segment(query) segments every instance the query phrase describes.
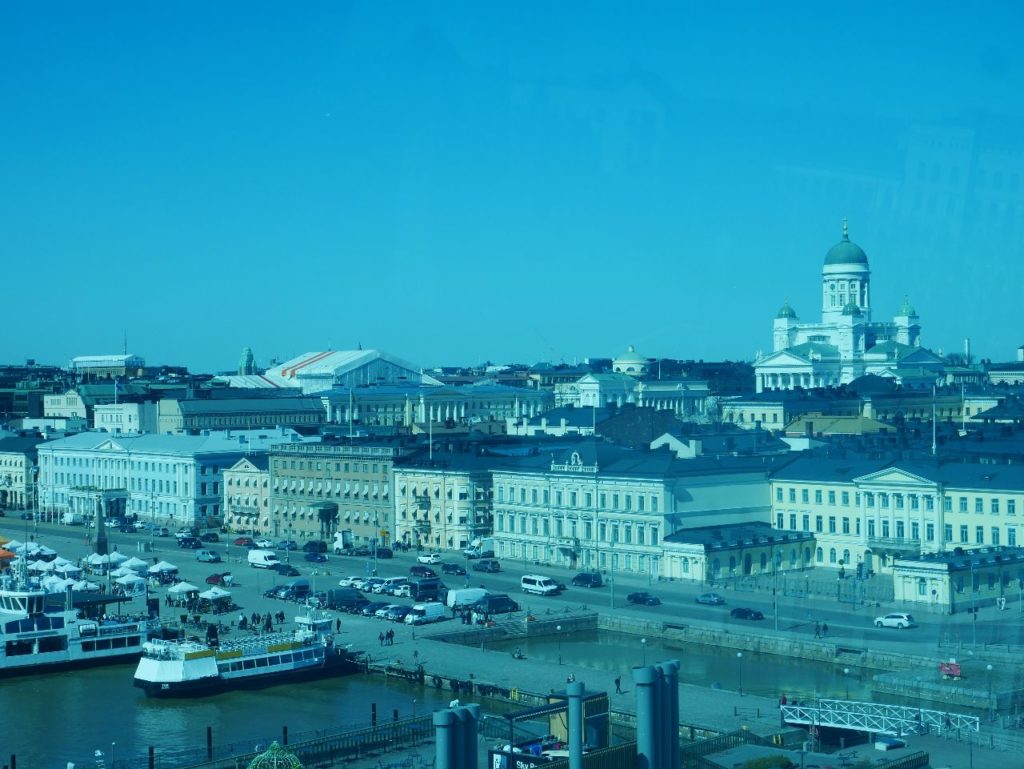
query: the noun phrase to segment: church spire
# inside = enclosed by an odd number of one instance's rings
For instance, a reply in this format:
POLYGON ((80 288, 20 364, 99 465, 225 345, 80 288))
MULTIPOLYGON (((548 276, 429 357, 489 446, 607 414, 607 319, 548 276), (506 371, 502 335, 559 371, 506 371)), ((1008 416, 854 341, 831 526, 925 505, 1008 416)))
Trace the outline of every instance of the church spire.
POLYGON ((848 230, 848 221, 845 216, 842 220, 842 241, 849 241, 848 230))

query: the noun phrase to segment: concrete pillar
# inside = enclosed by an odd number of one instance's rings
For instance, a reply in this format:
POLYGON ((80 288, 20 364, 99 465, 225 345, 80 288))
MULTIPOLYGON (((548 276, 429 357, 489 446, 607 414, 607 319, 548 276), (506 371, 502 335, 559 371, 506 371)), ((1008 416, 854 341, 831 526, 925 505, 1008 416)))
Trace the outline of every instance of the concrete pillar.
MULTIPOLYGON (((656 674, 652 667, 639 667, 632 670, 633 680, 636 694, 637 742, 637 760, 636 769, 660 769, 657 757, 657 729, 655 707, 656 674)), ((439 765, 436 769, 449 769, 439 765)))
POLYGON ((460 751, 453 750, 457 728, 456 718, 451 710, 438 710, 433 715, 433 722, 435 729, 435 769, 461 769, 452 760, 460 751))
POLYGON ((478 751, 477 747, 478 727, 480 715, 480 704, 471 704, 457 709, 463 713, 465 717, 462 723, 462 769, 477 769, 478 763, 478 751))
POLYGON ((567 685, 566 690, 568 697, 568 731, 569 769, 583 769, 583 740, 584 734, 583 711, 583 697, 585 690, 584 682, 573 681, 567 685))
POLYGON ((664 682, 666 694, 666 708, 668 712, 667 723, 668 730, 666 734, 666 759, 668 767, 678 767, 680 763, 680 751, 678 734, 679 718, 679 679, 678 675, 681 664, 679 660, 670 660, 660 664, 664 674, 664 682))

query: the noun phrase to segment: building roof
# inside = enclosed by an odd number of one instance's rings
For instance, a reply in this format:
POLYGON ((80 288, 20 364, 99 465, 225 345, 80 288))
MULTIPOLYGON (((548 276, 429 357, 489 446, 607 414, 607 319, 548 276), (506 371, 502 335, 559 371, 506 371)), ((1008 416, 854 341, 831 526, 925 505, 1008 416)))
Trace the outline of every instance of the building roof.
POLYGON ((221 400, 197 399, 181 400, 177 402, 183 416, 192 416, 205 414, 268 413, 297 413, 316 412, 323 413, 323 405, 319 397, 295 397, 293 398, 236 398, 221 400))
POLYGON ((703 545, 705 550, 732 549, 742 546, 750 546, 772 544, 782 544, 812 540, 815 536, 810 532, 775 529, 767 523, 740 524, 702 527, 682 529, 664 537, 665 542, 703 545))
POLYGON ((797 320, 797 314, 790 305, 787 298, 782 307, 779 311, 776 317, 779 319, 790 319, 797 320))
POLYGON ((205 431, 199 435, 157 434, 112 434, 100 431, 88 431, 40 444, 39 451, 95 451, 106 445, 135 453, 149 453, 182 456, 223 453, 227 454, 266 451, 276 444, 319 440, 319 437, 307 438, 288 428, 249 430, 205 431))
POLYGON ((31 434, 29 435, 6 435, 0 438, 0 453, 14 453, 36 456, 36 448, 39 444, 43 443, 45 439, 37 434, 31 434))
POLYGON ((892 459, 879 460, 841 459, 801 456, 772 473, 772 480, 779 481, 837 483, 852 483, 855 479, 888 469, 900 470, 949 488, 1024 491, 1024 465, 1003 465, 892 459))
POLYGON ((858 246, 849 240, 846 222, 844 220, 842 239, 827 252, 825 259, 825 265, 861 264, 866 266, 869 262, 865 252, 858 246))

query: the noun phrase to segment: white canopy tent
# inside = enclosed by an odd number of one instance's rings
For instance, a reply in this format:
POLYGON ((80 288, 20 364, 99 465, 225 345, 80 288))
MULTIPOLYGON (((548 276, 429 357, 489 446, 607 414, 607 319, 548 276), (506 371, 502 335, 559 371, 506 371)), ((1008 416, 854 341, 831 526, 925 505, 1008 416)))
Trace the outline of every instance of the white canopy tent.
POLYGON ((178 572, 178 567, 166 561, 161 561, 148 568, 148 573, 153 574, 158 574, 164 572, 178 572))

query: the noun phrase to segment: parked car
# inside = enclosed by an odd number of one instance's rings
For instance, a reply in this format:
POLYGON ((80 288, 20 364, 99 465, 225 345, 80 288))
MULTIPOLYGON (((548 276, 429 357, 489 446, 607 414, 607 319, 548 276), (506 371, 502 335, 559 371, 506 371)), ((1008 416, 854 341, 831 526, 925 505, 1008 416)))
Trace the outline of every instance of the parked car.
POLYGON ((255 540, 255 547, 262 549, 274 549, 275 546, 273 541, 266 537, 262 537, 255 540))
MULTIPOLYGON (((135 533, 135 528, 130 524, 122 524, 118 530, 122 533, 135 533)), ((2 515, 2 511, 0 511, 0 515, 2 515)))
POLYGON ((362 614, 362 610, 371 603, 369 599, 363 598, 358 600, 353 600, 344 607, 344 610, 352 614, 362 614))
POLYGON ((916 627, 917 624, 912 615, 907 613, 892 613, 878 617, 874 621, 874 626, 880 628, 887 627, 899 629, 906 629, 916 627))
POLYGON ((370 601, 361 611, 362 615, 370 617, 374 616, 377 611, 391 605, 386 602, 374 601, 370 601))
POLYGON ((628 594, 627 599, 628 602, 634 604, 651 606, 660 605, 661 603, 660 599, 656 596, 648 592, 644 591, 645 592, 636 592, 628 594))
POLYGON ((763 613, 761 611, 745 607, 735 607, 730 612, 730 616, 733 618, 748 620, 762 620, 765 618, 763 613))
POLYGON ((472 568, 475 571, 479 571, 487 573, 496 573, 501 571, 500 563, 494 559, 482 559, 474 562, 472 568))
POLYGON ((189 536, 178 537, 178 547, 185 549, 199 549, 202 547, 202 543, 197 537, 189 536))
POLYGON ((200 535, 199 539, 204 542, 219 542, 221 537, 215 532, 205 532, 200 535))
POLYGON ((218 563, 222 560, 220 555, 216 550, 201 549, 197 551, 196 558, 198 562, 218 563))
POLYGON ((325 553, 328 551, 328 547, 327 543, 321 540, 312 540, 304 543, 302 547, 302 550, 307 553, 325 553))
POLYGON ((210 585, 219 585, 230 586, 233 582, 233 578, 231 572, 224 572, 222 573, 217 573, 209 575, 205 580, 206 583, 210 585))
POLYGON ((442 573, 447 574, 460 575, 464 575, 467 573, 465 568, 461 564, 447 563, 442 563, 441 565, 442 573))
POLYGON ((410 567, 409 572, 410 575, 416 577, 425 577, 430 578, 438 576, 435 571, 424 565, 417 564, 410 567))
POLYGON ((136 520, 131 524, 133 528, 137 531, 141 530, 147 527, 144 522, 136 520))
POLYGON ((300 572, 295 567, 288 563, 281 563, 279 562, 272 567, 279 575, 286 576, 299 576, 300 572))
POLYGON ((394 604, 387 604, 376 611, 374 615, 376 618, 383 619, 387 618, 388 613, 394 610, 398 609, 403 608, 402 605, 394 604))
POLYGON ((393 549, 386 547, 378 547, 375 552, 377 559, 390 559, 394 557, 393 549))
POLYGON ((342 551, 344 555, 361 557, 370 555, 370 549, 365 546, 356 546, 358 547, 347 548, 342 551))
POLYGON ((155 535, 161 537, 170 537, 170 530, 166 527, 160 527, 154 531, 155 535))
POLYGON ((432 565, 442 563, 442 558, 441 553, 434 553, 424 554, 417 556, 417 563, 432 565))
POLYGON ((370 593, 375 592, 375 588, 383 584, 384 580, 383 578, 373 577, 364 580, 362 584, 358 589, 362 590, 365 593, 370 593))
POLYGON ((290 540, 283 540, 278 543, 277 548, 283 550, 296 550, 298 546, 296 541, 288 539, 290 540))
POLYGON ((256 546, 255 541, 250 537, 246 536, 242 536, 237 538, 232 543, 237 546, 244 547, 252 548, 256 546))
POLYGON ((348 576, 340 579, 338 583, 338 587, 354 587, 359 588, 357 583, 361 584, 365 578, 361 576, 348 576))
POLYGON ((305 552, 304 560, 309 562, 320 563, 324 563, 328 560, 327 556, 323 553, 319 552, 305 552))
POLYGON ((592 571, 590 572, 582 572, 575 575, 571 582, 573 586, 579 586, 591 588, 601 587, 603 583, 602 575, 598 572, 592 571))
POLYGON ((716 593, 704 593, 696 597, 696 602, 700 604, 711 605, 723 605, 727 602, 721 596, 716 593))
POLYGON ((411 610, 411 606, 399 605, 394 605, 385 613, 385 619, 395 622, 403 622, 406 616, 411 610))

